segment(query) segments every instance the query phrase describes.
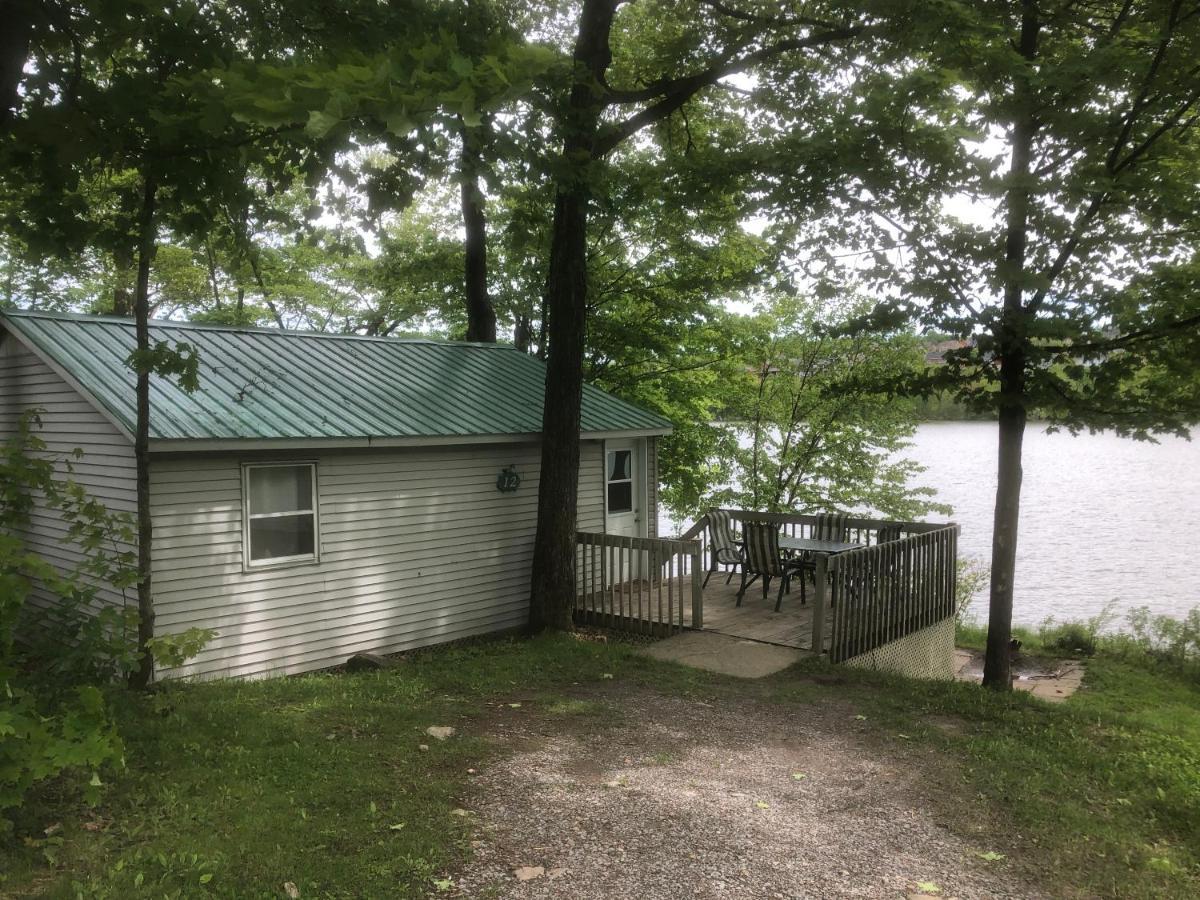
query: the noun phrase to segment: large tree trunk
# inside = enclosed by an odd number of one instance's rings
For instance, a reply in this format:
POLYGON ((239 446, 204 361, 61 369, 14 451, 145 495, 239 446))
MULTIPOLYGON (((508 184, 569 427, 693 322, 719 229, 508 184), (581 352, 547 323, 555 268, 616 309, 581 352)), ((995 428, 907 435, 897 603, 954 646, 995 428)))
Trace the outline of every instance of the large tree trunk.
POLYGON ((148 166, 144 177, 143 200, 138 223, 138 262, 135 298, 136 360, 136 422, 134 447, 136 470, 136 508, 138 551, 138 666, 129 674, 130 687, 143 689, 149 685, 153 672, 153 658, 146 644, 155 634, 155 617, 152 583, 152 543, 153 533, 150 503, 149 419, 150 413, 149 385, 152 366, 149 359, 150 345, 148 328, 149 312, 149 282, 150 268, 156 247, 155 219, 158 183, 148 166))
POLYGON ((1039 24, 1035 0, 1022 0, 1022 19, 1018 50, 1029 66, 1015 80, 1009 180, 1006 193, 1005 260, 1002 271, 1004 282, 1004 307, 997 329, 995 348, 1000 357, 998 480, 994 519, 988 631, 983 684, 990 688, 1005 691, 1012 689, 1010 646, 1022 471, 1021 462, 1023 437, 1026 420, 1026 377, 1029 312, 1023 303, 1030 204, 1031 161, 1036 133, 1036 102, 1031 82, 1038 45, 1039 24))
POLYGON ((0 31, 0 128, 7 130, 20 106, 20 88, 24 68, 28 60, 36 4, 28 0, 0 0, 0 22, 4 23, 0 31))
POLYGON ((537 533, 533 559, 530 624, 534 630, 549 628, 571 630, 575 589, 574 568, 581 395, 586 313, 587 253, 587 221, 595 139, 603 105, 597 89, 611 60, 609 40, 617 0, 585 0, 580 15, 580 27, 573 57, 577 64, 564 123, 563 170, 557 189, 547 290, 547 367, 544 405, 537 533))
POLYGON ((468 317, 467 340, 492 343, 496 341, 496 314, 487 290, 486 220, 483 195, 480 186, 480 176, 482 165, 482 126, 475 128, 468 127, 460 121, 461 153, 460 178, 461 205, 464 228, 465 292, 468 317))

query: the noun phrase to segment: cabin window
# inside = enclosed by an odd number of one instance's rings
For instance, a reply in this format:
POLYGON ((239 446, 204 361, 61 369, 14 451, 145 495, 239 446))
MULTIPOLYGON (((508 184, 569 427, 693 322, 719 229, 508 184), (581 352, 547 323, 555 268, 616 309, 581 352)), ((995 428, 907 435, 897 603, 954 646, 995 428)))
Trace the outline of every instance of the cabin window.
POLYGON ((632 511, 633 507, 632 450, 614 450, 607 453, 607 510, 609 514, 628 512, 632 511))
POLYGON ((316 467, 313 463, 290 464, 257 464, 244 466, 243 496, 245 513, 244 552, 246 565, 250 567, 317 561, 318 537, 316 467))

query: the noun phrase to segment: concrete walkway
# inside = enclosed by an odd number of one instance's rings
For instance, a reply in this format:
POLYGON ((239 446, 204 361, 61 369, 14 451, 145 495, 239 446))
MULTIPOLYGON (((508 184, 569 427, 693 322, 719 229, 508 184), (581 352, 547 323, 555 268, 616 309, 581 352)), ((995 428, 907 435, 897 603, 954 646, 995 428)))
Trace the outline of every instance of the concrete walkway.
POLYGON ((647 656, 660 660, 672 661, 697 668, 743 678, 759 678, 775 673, 796 663, 810 654, 799 650, 706 631, 688 631, 657 642, 640 651, 647 656))

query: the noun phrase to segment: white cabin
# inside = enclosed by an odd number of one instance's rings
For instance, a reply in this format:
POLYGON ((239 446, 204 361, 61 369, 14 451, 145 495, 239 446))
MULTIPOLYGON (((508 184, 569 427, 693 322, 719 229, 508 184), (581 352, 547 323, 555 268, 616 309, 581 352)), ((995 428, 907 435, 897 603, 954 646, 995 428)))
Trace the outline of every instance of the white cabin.
MULTIPOLYGON (((150 426, 154 601, 160 635, 202 626, 218 634, 188 666, 159 675, 256 676, 302 672, 337 665, 358 651, 389 653, 522 626, 527 620, 537 503, 544 365, 508 346, 317 334, 154 321, 150 340, 194 347, 199 359, 200 388, 189 394, 168 378, 153 377, 150 426)), ((80 450, 73 477, 111 510, 134 513, 135 378, 125 361, 136 344, 131 319, 11 311, 0 314, 0 439, 11 438, 25 409, 39 409, 46 452, 61 456, 80 450)), ((578 528, 647 538, 657 536, 657 441, 672 425, 654 414, 586 385, 581 428, 578 528)), ((22 535, 28 547, 65 570, 80 562, 82 551, 64 541, 65 529, 52 510, 39 508, 22 535)), ((136 604, 136 598, 107 589, 103 601, 136 604)), ((54 602, 43 593, 30 602, 54 602)))

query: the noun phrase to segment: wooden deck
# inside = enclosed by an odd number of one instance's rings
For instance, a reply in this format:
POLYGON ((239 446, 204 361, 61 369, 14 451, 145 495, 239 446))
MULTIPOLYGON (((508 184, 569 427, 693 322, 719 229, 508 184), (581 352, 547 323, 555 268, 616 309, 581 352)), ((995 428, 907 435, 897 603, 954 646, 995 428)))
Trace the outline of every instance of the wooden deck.
MULTIPOLYGON (((747 591, 741 607, 736 607, 736 595, 739 584, 739 575, 727 586, 724 572, 713 575, 704 591, 704 630, 767 643, 806 649, 811 648, 812 624, 814 602, 812 585, 808 586, 808 604, 800 604, 799 584, 794 585, 791 593, 785 593, 780 611, 774 611, 777 583, 773 583, 765 601, 759 583, 753 583, 747 591)), ((827 606, 825 621, 826 636, 830 636, 833 617, 827 606)), ((685 605, 684 623, 690 625, 690 609, 685 605)))

